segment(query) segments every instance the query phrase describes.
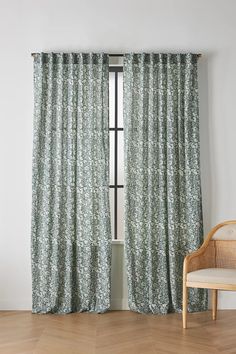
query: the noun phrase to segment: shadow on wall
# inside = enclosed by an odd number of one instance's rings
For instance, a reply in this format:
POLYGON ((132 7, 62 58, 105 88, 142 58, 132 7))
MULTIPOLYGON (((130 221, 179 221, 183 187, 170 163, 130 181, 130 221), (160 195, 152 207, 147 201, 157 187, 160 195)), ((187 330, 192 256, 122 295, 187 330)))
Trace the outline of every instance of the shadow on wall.
POLYGON ((200 142, 201 164, 201 176, 202 192, 203 212, 204 234, 206 235, 212 227, 212 215, 214 215, 212 200, 212 167, 212 156, 211 152, 212 152, 213 137, 211 133, 211 113, 209 109, 209 102, 212 104, 211 90, 209 88, 209 82, 212 82, 209 79, 210 72, 209 71, 209 66, 212 58, 212 54, 206 53, 200 58, 198 67, 199 71, 199 99, 200 103, 199 107, 200 121, 200 142))

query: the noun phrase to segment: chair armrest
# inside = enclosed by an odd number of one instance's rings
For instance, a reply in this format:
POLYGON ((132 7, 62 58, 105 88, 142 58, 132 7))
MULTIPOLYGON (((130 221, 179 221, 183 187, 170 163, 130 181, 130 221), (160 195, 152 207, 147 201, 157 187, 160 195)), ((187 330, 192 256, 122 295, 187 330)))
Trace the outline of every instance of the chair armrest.
POLYGON ((207 268, 211 268, 215 267, 215 251, 214 244, 212 243, 206 242, 208 243, 203 243, 203 244, 198 250, 193 252, 185 257, 184 261, 183 274, 185 278, 187 274, 187 273, 201 269, 207 268))

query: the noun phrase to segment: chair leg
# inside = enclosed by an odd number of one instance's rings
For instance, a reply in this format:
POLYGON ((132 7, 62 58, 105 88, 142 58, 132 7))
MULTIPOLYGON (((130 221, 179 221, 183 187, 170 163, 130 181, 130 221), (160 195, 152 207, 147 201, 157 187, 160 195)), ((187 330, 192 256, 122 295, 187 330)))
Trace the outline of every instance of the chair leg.
POLYGON ((182 312, 183 326, 184 329, 187 328, 187 315, 188 299, 188 290, 184 281, 183 286, 183 308, 182 312))
POLYGON ((212 292, 212 319, 215 320, 216 320, 217 316, 217 300, 218 294, 217 289, 213 289, 212 292))

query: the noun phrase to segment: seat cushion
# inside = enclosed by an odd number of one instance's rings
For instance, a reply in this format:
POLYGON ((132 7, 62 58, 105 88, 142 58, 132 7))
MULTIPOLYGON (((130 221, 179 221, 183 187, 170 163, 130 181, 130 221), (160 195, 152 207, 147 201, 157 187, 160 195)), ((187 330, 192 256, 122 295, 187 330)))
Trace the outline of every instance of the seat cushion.
POLYGON ((203 269, 191 272, 187 274, 187 281, 190 282, 197 282, 210 283, 227 284, 236 285, 236 269, 213 268, 212 268, 205 268, 207 269, 203 269))

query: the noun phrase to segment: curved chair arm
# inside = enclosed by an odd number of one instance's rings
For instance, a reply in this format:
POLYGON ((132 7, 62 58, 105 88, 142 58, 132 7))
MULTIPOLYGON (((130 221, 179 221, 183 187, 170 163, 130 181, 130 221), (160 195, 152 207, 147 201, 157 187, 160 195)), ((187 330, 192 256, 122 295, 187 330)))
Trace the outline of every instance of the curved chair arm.
POLYGON ((214 252, 214 247, 210 247, 212 246, 207 242, 202 245, 198 250, 193 252, 185 257, 184 262, 184 274, 186 274, 193 271, 205 268, 211 268, 215 266, 214 261, 215 261, 214 252))
POLYGON ((184 260, 183 273, 183 279, 186 280, 186 277, 187 273, 197 270, 205 268, 211 268, 215 267, 215 251, 214 244, 210 242, 212 237, 216 231, 227 223, 228 224, 235 223, 235 221, 227 221, 229 222, 224 222, 217 225, 209 232, 205 240, 200 248, 194 252, 186 256, 184 260))

